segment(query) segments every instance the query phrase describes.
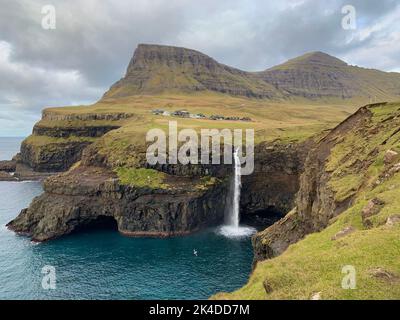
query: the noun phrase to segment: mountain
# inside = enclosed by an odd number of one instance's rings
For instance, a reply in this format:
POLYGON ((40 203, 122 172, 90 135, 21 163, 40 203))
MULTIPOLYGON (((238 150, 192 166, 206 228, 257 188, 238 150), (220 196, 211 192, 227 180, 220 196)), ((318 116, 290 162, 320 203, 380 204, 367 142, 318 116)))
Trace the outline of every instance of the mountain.
POLYGON ((128 96, 138 94, 156 94, 166 92, 183 92, 212 91, 234 95, 251 97, 264 98, 282 97, 282 95, 275 87, 252 74, 219 63, 210 57, 197 51, 184 48, 158 45, 150 45, 140 44, 136 50, 128 66, 125 77, 113 85, 109 91, 105 94, 105 98, 128 96))
POLYGON ((277 89, 285 92, 292 96, 301 96, 307 98, 335 97, 345 99, 357 97, 368 97, 372 99, 387 100, 400 95, 400 74, 383 72, 378 70, 368 69, 352 66, 330 55, 320 52, 312 52, 291 60, 260 73, 261 78, 265 81, 274 85, 277 89))
POLYGON ((311 52, 261 72, 247 72, 221 64, 212 58, 197 51, 179 47, 139 44, 130 62, 125 76, 111 87, 103 98, 114 98, 145 94, 209 92, 223 93, 232 95, 275 100, 303 98, 312 100, 319 99, 351 99, 362 98, 366 100, 392 100, 400 96, 400 74, 352 66, 341 60, 322 52, 311 52))

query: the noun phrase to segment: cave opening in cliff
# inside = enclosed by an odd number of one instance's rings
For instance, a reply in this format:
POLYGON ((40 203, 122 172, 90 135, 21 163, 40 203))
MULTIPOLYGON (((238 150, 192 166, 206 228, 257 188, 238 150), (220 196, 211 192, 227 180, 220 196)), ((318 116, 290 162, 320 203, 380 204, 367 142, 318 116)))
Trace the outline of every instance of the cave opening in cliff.
POLYGON ((110 216, 101 215, 94 219, 90 219, 82 222, 79 226, 75 228, 73 233, 87 232, 106 231, 113 230, 111 231, 116 231, 118 230, 118 226, 117 222, 114 217, 110 216))
POLYGON ((245 211, 241 213, 241 219, 244 223, 255 227, 258 229, 263 229, 270 226, 284 217, 286 214, 274 206, 268 206, 268 207, 260 209, 250 212, 245 211))

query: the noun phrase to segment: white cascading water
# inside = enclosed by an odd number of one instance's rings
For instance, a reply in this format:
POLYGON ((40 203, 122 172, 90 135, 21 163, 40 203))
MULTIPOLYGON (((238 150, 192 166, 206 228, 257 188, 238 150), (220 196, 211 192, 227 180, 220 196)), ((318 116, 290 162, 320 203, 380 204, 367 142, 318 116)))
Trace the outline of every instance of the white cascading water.
POLYGON ((227 218, 228 224, 221 227, 218 231, 223 235, 229 237, 239 237, 248 236, 252 234, 256 231, 254 228, 244 226, 240 226, 240 204, 241 182, 241 163, 239 155, 239 149, 236 149, 233 156, 234 160, 233 190, 232 202, 230 207, 229 214, 227 218))
POLYGON ((240 216, 239 211, 241 184, 241 166, 240 159, 238 153, 238 148, 234 153, 234 188, 233 201, 231 213, 230 218, 230 225, 233 227, 239 228, 240 216))

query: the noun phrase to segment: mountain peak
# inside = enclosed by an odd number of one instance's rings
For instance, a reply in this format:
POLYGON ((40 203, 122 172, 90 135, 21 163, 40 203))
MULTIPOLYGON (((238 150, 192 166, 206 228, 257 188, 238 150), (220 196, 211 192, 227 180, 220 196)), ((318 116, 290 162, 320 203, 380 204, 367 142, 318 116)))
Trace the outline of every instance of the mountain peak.
POLYGON ((302 56, 301 56, 297 59, 302 59, 306 60, 311 63, 316 63, 333 65, 337 64, 338 65, 347 65, 347 63, 335 57, 323 52, 319 51, 315 51, 313 52, 307 53, 302 56))
POLYGON ((138 56, 141 57, 142 55, 157 54, 168 56, 168 55, 180 53, 188 53, 198 55, 205 55, 195 50, 194 50, 182 47, 154 44, 138 44, 138 45, 134 52, 134 56, 138 56))
POLYGON ((199 52, 192 49, 187 48, 183 47, 167 45, 155 44, 144 43, 140 43, 135 50, 135 52, 146 52, 156 51, 160 52, 161 51, 165 52, 172 51, 185 51, 196 52, 200 54, 203 54, 199 52))
POLYGON ((291 67, 295 68, 299 66, 310 65, 308 66, 318 65, 322 65, 326 66, 333 67, 347 66, 347 63, 335 57, 323 52, 319 51, 313 51, 315 52, 310 52, 302 55, 298 57, 291 59, 284 63, 274 67, 270 70, 291 67))
POLYGON ((158 67, 161 65, 165 65, 171 67, 178 67, 176 66, 187 64, 193 67, 206 61, 211 62, 215 62, 213 59, 202 53, 194 50, 181 47, 152 44, 139 44, 135 51, 127 70, 127 76, 136 70, 144 68, 158 67))

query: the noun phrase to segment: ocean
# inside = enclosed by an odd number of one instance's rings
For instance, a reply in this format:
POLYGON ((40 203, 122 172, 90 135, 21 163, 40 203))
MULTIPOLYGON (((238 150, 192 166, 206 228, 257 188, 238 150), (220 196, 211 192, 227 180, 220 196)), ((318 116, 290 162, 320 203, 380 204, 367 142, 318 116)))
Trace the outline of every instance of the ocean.
MULTIPOLYGON (((20 210, 28 206, 32 199, 42 193, 41 182, 0 182, 0 299, 206 299, 213 294, 222 291, 232 291, 244 285, 250 273, 253 255, 250 238, 228 238, 211 229, 188 236, 163 239, 145 238, 127 238, 112 230, 105 229, 87 230, 55 240, 40 244, 32 243, 28 238, 16 235, 4 226, 19 214, 20 210)), ((0 160, 10 159, 18 150, 22 138, 0 138, 0 160)))

